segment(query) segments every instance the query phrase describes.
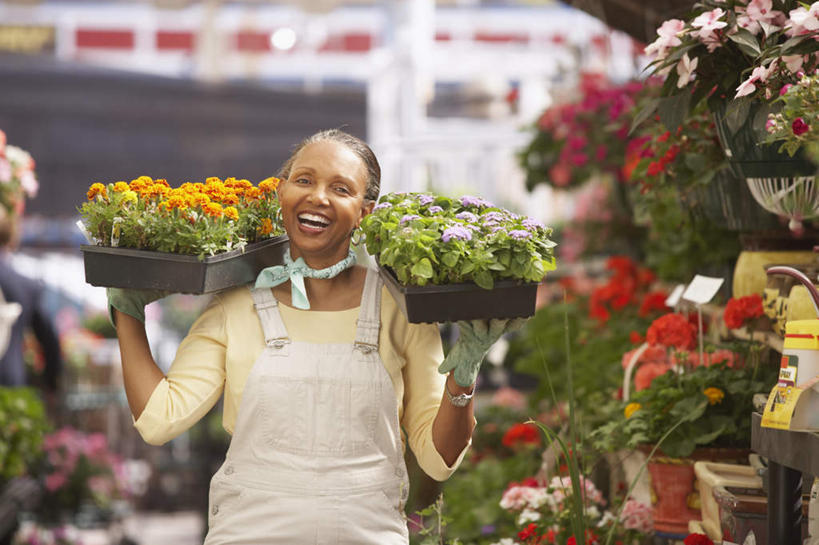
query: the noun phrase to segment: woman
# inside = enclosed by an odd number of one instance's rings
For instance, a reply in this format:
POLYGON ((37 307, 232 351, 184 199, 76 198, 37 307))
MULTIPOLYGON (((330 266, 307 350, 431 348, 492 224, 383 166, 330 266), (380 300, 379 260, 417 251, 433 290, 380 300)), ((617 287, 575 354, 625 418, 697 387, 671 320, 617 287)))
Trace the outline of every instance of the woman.
POLYGON ((403 510, 409 489, 403 457, 402 429, 423 470, 436 480, 446 479, 459 464, 470 441, 474 425, 471 397, 482 356, 509 324, 500 321, 463 323, 461 337, 439 369, 450 374, 444 379, 436 370, 444 357, 436 325, 408 323, 381 283, 376 271, 355 265, 350 249, 351 234, 372 209, 379 192, 380 166, 367 144, 341 131, 331 130, 315 134, 300 145, 281 170, 279 192, 283 225, 291 241, 285 265, 263 270, 253 288, 240 287, 217 294, 181 344, 166 378, 152 359, 143 324, 143 305, 163 294, 109 289, 109 300, 120 343, 126 392, 137 429, 148 443, 161 444, 189 428, 225 394, 223 425, 233 435, 226 459, 211 481, 207 545, 264 543, 403 544, 409 540, 403 510))

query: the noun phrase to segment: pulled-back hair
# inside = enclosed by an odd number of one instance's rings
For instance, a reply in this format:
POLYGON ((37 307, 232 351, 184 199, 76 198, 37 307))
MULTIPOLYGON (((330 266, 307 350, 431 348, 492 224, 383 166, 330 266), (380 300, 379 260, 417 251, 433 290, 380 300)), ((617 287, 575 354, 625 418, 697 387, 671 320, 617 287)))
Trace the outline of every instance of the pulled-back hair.
POLYGON ((328 129, 316 133, 299 143, 291 155, 283 165, 277 176, 284 181, 288 179, 296 156, 305 146, 315 143, 328 141, 344 145, 358 155, 365 165, 367 172, 367 180, 364 198, 371 201, 376 201, 380 191, 380 184, 381 170, 377 158, 369 146, 361 139, 337 129, 328 129))

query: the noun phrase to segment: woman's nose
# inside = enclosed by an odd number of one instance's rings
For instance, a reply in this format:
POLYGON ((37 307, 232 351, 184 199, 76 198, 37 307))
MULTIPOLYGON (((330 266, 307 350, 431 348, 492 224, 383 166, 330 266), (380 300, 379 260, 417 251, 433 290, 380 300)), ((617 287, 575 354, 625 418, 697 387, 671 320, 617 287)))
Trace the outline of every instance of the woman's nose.
POLYGON ((328 202, 328 189, 322 184, 315 184, 312 188, 312 190, 309 195, 308 198, 317 203, 323 204, 328 202))

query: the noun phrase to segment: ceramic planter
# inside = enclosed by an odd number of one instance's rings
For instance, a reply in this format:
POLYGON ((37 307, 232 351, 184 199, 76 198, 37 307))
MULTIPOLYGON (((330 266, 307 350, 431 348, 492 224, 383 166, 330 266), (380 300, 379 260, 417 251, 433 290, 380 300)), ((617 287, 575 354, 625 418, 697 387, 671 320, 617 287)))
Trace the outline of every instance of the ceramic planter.
POLYGON ((96 286, 139 289, 158 289, 177 293, 204 294, 252 282, 263 268, 283 263, 283 253, 288 247, 288 237, 282 236, 247 245, 244 249, 221 253, 201 260, 196 256, 123 248, 116 248, 88 245, 82 245, 87 283, 96 286))
MULTIPOLYGON (((687 534, 689 521, 700 519, 701 502, 695 486, 695 479, 694 463, 699 460, 722 461, 740 461, 747 458, 749 450, 745 449, 701 448, 696 450, 687 458, 675 458, 666 456, 659 451, 646 463, 651 482, 652 510, 655 530, 672 534, 687 534)), ((652 447, 646 445, 639 449, 648 455, 652 447)))
POLYGON ((511 280, 496 281, 493 289, 487 290, 473 283, 464 283, 443 285, 405 286, 400 284, 391 270, 385 267, 379 267, 383 281, 410 323, 433 323, 453 322, 461 320, 528 317, 534 314, 538 283, 523 283, 511 280))

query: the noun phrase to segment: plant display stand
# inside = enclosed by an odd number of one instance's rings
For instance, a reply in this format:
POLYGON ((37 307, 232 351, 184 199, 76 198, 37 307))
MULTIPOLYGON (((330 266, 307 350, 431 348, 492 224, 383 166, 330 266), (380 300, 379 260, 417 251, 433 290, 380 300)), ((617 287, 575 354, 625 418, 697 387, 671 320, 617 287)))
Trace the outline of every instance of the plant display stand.
POLYGON ((779 545, 802 545, 802 472, 819 476, 819 434, 813 433, 787 431, 761 427, 762 416, 758 413, 752 413, 752 450, 769 459, 768 510, 768 527, 769 543, 779 545))

